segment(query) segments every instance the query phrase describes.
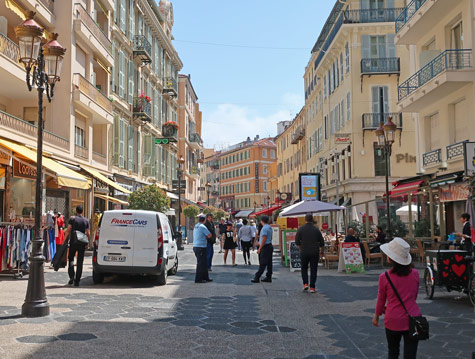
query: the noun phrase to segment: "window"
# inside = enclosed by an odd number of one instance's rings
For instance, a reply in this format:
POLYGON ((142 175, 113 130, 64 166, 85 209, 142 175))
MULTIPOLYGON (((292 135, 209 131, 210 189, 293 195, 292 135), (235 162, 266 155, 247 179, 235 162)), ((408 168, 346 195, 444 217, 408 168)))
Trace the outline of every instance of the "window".
POLYGON ((85 131, 81 128, 77 126, 75 126, 75 145, 82 147, 86 147, 85 131))
POLYGON ((378 116, 373 115, 373 127, 379 127, 379 122, 385 122, 385 116, 382 119, 380 115, 381 111, 381 105, 383 105, 383 110, 385 114, 389 113, 388 86, 372 86, 372 110, 373 114, 378 114, 378 116), (383 97, 383 104, 381 104, 381 94, 383 97))
POLYGON ((343 67, 344 68, 343 58, 343 54, 341 51, 340 56, 340 82, 343 82, 344 80, 344 71, 343 67))
POLYGON ((335 80, 335 90, 339 85, 339 69, 338 58, 337 56, 336 63, 334 63, 335 80))
POLYGON ((345 99, 342 99, 340 107, 340 112, 341 116, 340 119, 341 123, 341 127, 344 127, 345 125, 345 110, 346 112, 345 103, 345 99))
POLYGON ((324 99, 327 99, 327 76, 325 73, 324 80, 324 99))
POLYGON ((268 172, 268 166, 267 165, 263 165, 263 174, 267 174, 268 172))
MULTIPOLYGON (((386 172, 386 163, 384 153, 377 143, 374 143, 374 164, 375 176, 385 176, 386 172)), ((389 177, 390 175, 390 163, 388 163, 389 170, 388 172, 389 177)))
POLYGON ((331 67, 330 71, 329 69, 330 87, 329 92, 330 94, 333 93, 334 89, 335 82, 334 71, 334 63, 331 67))
POLYGON ((265 191, 266 193, 267 189, 267 181, 264 181, 263 184, 263 191, 265 191))
POLYGON ((270 152, 270 158, 274 159, 276 158, 276 154, 274 149, 271 149, 270 152))
POLYGON ((325 134, 325 139, 328 139, 329 135, 329 130, 328 115, 325 115, 324 118, 324 122, 325 130, 324 128, 325 134))
POLYGON ((267 149, 263 149, 262 152, 262 156, 263 158, 267 158, 267 149))
POLYGON ((346 115, 347 121, 350 121, 351 117, 351 99, 350 92, 348 92, 347 95, 346 103, 347 113, 347 117, 346 115))
POLYGON ((350 69, 350 61, 349 50, 349 46, 348 41, 345 45, 345 57, 346 73, 348 73, 350 69))
POLYGON ((462 49, 463 47, 463 31, 462 22, 460 22, 454 26, 451 30, 451 40, 450 38, 451 49, 462 49))

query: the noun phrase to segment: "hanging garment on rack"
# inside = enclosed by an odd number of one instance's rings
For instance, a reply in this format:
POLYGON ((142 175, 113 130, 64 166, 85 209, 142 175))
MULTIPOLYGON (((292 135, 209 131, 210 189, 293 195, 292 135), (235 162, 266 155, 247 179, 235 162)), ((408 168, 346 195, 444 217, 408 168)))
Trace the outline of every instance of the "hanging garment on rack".
POLYGON ((56 249, 55 232, 54 226, 48 229, 49 246, 49 250, 50 254, 49 261, 51 261, 55 254, 56 249))

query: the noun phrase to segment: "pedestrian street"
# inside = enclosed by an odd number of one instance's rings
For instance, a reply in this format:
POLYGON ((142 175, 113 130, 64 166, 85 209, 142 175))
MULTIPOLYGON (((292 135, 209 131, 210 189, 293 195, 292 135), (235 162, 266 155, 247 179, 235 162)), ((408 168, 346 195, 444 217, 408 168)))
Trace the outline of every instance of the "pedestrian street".
MULTIPOLYGON (((378 277, 382 271, 380 266, 373 264, 365 274, 348 275, 320 267, 317 283, 317 294, 302 293, 300 272, 292 272, 280 265, 278 257, 274 256, 274 282, 254 284, 250 282, 257 268, 257 252, 251 252, 252 266, 244 266, 241 252, 237 252, 237 267, 223 265, 222 254, 216 252, 211 276, 213 283, 194 284, 195 258, 190 244, 179 252, 180 263, 177 275, 168 277, 166 286, 157 286, 147 277, 109 277, 100 285, 93 285, 91 258, 86 256, 83 277, 80 287, 69 286, 67 270, 45 270, 47 296, 51 307, 51 315, 41 318, 25 318, 20 316, 27 279, 0 278, 0 357, 9 359, 22 358, 221 358, 225 359, 304 358, 384 358, 387 352, 384 328, 373 328, 371 321, 376 302, 378 277)), ((418 301, 422 312, 430 321, 431 339, 419 344, 418 358, 469 358, 475 347, 475 316, 473 308, 466 295, 459 298, 459 293, 436 292, 433 302, 427 299, 421 286, 418 301)))

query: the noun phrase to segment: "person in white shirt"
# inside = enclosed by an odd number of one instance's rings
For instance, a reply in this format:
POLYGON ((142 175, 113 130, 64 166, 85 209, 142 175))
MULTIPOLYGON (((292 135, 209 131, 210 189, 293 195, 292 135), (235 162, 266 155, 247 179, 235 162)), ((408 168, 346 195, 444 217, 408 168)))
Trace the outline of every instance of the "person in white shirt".
POLYGON ((243 219, 242 224, 243 222, 243 225, 240 229, 238 234, 238 238, 240 239, 245 264, 251 265, 250 258, 250 249, 252 245, 253 236, 253 232, 252 227, 248 225, 248 221, 247 219, 243 219))

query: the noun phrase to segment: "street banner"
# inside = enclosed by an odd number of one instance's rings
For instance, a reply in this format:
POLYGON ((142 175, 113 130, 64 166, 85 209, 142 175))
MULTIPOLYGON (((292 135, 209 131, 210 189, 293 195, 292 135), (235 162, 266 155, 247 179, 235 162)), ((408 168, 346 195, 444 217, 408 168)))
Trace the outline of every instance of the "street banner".
POLYGON ((351 242, 349 243, 341 243, 340 257, 339 259, 338 272, 346 271, 347 274, 356 273, 365 273, 365 271, 362 254, 361 253, 360 243, 354 242, 356 243, 351 242))

